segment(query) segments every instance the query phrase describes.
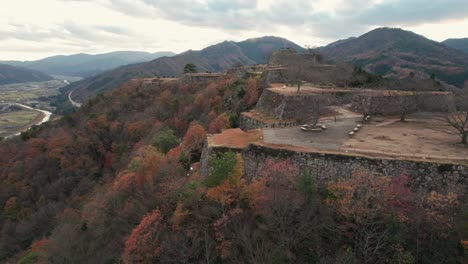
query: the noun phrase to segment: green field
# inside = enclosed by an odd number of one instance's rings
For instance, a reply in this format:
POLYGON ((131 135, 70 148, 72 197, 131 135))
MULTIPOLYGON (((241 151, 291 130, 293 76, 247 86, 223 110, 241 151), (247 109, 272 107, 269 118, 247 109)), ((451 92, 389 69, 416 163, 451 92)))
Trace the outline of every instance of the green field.
POLYGON ((37 118, 40 113, 36 111, 30 110, 24 110, 8 113, 4 113, 0 114, 0 137, 4 137, 18 132, 28 127, 35 118, 37 118))

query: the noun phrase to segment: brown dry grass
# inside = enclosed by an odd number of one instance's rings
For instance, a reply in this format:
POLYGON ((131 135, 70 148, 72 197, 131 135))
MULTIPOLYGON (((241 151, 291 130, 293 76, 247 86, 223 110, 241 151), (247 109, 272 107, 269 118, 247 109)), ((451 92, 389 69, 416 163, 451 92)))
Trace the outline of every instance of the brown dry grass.
POLYGON ((362 152, 377 153, 381 153, 389 155, 400 155, 408 157, 418 157, 432 159, 460 160, 467 159, 468 155, 468 147, 459 144, 459 139, 456 135, 452 135, 432 129, 439 126, 438 121, 431 119, 409 119, 408 122, 392 122, 385 126, 379 126, 374 122, 363 127, 355 136, 344 143, 342 149, 350 151, 356 150, 362 152))
POLYGON ((276 85, 272 88, 268 88, 270 91, 281 94, 287 96, 295 96, 302 95, 300 96, 309 95, 315 95, 318 93, 329 93, 344 92, 355 93, 360 92, 360 90, 352 89, 329 88, 324 87, 310 86, 301 86, 299 94, 297 91, 297 87, 295 86, 284 86, 284 84, 280 86, 279 84, 274 84, 276 85))
POLYGON ((251 143, 261 140, 262 136, 262 131, 258 129, 245 132, 238 128, 233 129, 228 129, 219 134, 211 135, 208 138, 208 142, 209 146, 215 146, 226 147, 236 149, 243 149, 247 147, 251 143))
MULTIPOLYGON (((243 114, 253 119, 258 120, 264 123, 269 124, 274 124, 280 122, 281 120, 272 115, 258 111, 254 109, 249 112, 244 112, 243 114)), ((282 122, 288 122, 283 120, 282 122)))

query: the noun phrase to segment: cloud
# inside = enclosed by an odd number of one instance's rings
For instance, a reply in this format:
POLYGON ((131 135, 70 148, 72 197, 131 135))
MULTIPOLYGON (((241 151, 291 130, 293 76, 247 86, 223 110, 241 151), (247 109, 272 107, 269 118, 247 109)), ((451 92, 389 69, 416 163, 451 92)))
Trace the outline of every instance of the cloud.
POLYGON ((44 47, 42 54, 70 53, 75 52, 104 52, 121 49, 144 50, 148 51, 169 50, 180 52, 189 49, 199 49, 223 40, 238 40, 265 35, 275 35, 285 37, 300 44, 323 45, 336 40, 360 35, 371 29, 381 26, 403 27, 439 40, 451 37, 465 37, 468 24, 468 1, 464 0, 267 0, 43 0, 39 1, 21 0, 3 0, 0 12, 0 56, 7 58, 15 58, 19 55, 29 59, 30 54, 22 56, 19 51, 44 47))
POLYGON ((379 24, 382 25, 399 25, 403 24, 410 25, 448 20, 453 20, 468 17, 468 1, 464 0, 433 0, 429 1, 423 0, 389 0, 376 5, 371 8, 365 9, 353 20, 355 23, 371 25, 379 24))
POLYGON ((27 41, 40 42, 55 40, 68 41, 84 41, 88 42, 101 41, 114 41, 118 38, 129 38, 134 36, 134 32, 126 28, 122 28, 117 26, 101 25, 80 25, 70 21, 51 26, 43 27, 31 24, 17 24, 13 23, 9 24, 10 30, 0 30, 1 39, 14 39, 27 41))
POLYGON ((376 0, 371 1, 365 0, 342 0, 330 1, 336 3, 326 12, 318 10, 324 2, 319 0, 262 1, 268 3, 261 8, 259 4, 261 0, 132 0, 109 0, 108 6, 113 9, 134 16, 143 18, 156 16, 190 26, 215 28, 228 31, 233 30, 269 30, 279 27, 297 27, 298 31, 313 32, 319 36, 328 38, 360 33, 376 25, 412 25, 433 22, 437 22, 468 17, 468 0, 386 0, 382 1, 376 0))

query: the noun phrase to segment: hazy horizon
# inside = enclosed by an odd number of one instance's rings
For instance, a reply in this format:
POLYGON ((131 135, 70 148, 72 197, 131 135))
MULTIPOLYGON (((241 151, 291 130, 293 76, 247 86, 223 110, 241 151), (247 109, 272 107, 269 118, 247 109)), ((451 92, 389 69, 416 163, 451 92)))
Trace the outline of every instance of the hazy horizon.
POLYGON ((0 60, 35 60, 56 55, 69 55, 78 53, 97 54, 115 51, 143 51, 150 52, 169 51, 180 53, 190 49, 197 50, 227 40, 237 41, 264 36, 276 36, 285 38, 303 46, 322 46, 338 40, 359 36, 377 27, 397 27, 412 31, 435 41, 442 41, 449 38, 463 38, 468 36, 463 29, 468 28, 468 2, 456 0, 426 2, 421 0, 377 0, 367 1, 359 0, 305 1, 239 0, 235 1, 219 0, 177 1, 159 0, 48 0, 41 1, 13 0, 5 0, 0 11, 0 60))

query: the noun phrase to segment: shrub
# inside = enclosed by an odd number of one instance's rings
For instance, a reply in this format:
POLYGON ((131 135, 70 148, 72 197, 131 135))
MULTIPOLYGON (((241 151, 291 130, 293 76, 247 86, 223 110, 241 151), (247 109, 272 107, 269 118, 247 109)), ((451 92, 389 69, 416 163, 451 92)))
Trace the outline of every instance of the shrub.
POLYGON ((152 145, 156 147, 159 151, 165 154, 171 149, 177 146, 178 145, 178 141, 174 131, 172 129, 166 128, 161 130, 153 137, 152 141, 152 145))
POLYGON ((210 168, 210 172, 208 176, 205 181, 205 186, 210 188, 214 187, 218 185, 225 179, 230 176, 236 164, 236 155, 233 151, 229 151, 220 154, 214 159, 209 164, 210 168))

